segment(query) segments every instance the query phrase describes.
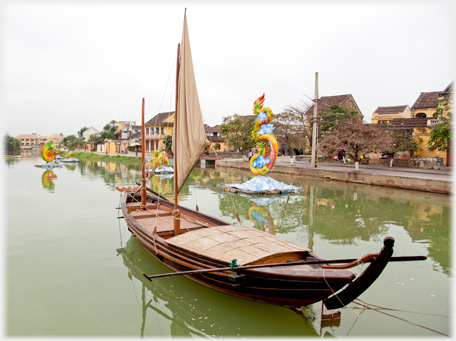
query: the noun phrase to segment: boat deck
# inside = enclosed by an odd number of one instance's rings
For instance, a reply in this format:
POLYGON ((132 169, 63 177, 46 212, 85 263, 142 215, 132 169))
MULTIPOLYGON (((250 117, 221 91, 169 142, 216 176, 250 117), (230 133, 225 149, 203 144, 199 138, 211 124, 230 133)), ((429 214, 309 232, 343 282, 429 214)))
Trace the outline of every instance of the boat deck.
MULTIPOLYGON (((135 219, 145 228, 151 232, 154 232, 155 228, 157 234, 163 237, 170 236, 174 234, 174 218, 172 215, 172 207, 159 204, 160 205, 147 203, 147 210, 139 210, 139 203, 127 203, 128 211, 134 219, 135 219)), ((215 225, 191 214, 181 211, 180 228, 181 233, 186 232, 204 227, 210 227, 215 225)))
POLYGON ((233 259, 237 259, 237 265, 251 264, 261 260, 261 263, 272 263, 277 262, 280 257, 282 262, 288 260, 293 261, 302 259, 302 254, 310 251, 309 249, 256 229, 237 225, 226 225, 200 229, 173 237, 166 240, 169 244, 180 247, 207 257, 213 258, 230 263, 233 259))
MULTIPOLYGON (((180 228, 181 234, 174 236, 174 218, 172 214, 173 207, 167 205, 148 203, 147 210, 139 210, 140 204, 135 202, 127 204, 129 214, 143 227, 152 233, 156 232, 160 236, 166 239, 167 243, 173 246, 181 248, 205 257, 216 259, 229 264, 236 258, 238 265, 255 264, 263 264, 302 260, 311 250, 291 242, 287 241, 263 231, 241 225, 217 225, 207 221, 202 217, 181 211, 180 228)), ((300 269, 304 269, 301 264, 300 269)))

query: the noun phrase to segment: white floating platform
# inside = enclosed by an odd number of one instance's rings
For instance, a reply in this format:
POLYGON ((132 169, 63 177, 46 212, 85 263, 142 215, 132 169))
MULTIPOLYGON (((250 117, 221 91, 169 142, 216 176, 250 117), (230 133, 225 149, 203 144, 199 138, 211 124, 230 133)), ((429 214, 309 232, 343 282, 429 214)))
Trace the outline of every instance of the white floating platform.
POLYGON ((223 186, 226 191, 234 192, 237 193, 237 192, 251 194, 277 194, 294 193, 301 188, 299 187, 289 185, 275 180, 267 176, 256 176, 247 182, 243 184, 224 184, 223 186))

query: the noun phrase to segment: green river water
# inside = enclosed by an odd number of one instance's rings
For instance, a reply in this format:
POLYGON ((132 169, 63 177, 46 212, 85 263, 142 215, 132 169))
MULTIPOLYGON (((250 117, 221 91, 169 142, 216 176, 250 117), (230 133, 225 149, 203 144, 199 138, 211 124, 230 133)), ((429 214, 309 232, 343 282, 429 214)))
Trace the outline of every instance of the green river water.
MULTIPOLYGON (((287 308, 247 300, 220 293, 197 284, 183 277, 170 277, 149 282, 141 275, 169 272, 164 266, 150 257, 128 231, 124 220, 118 219, 120 194, 114 186, 134 185, 140 178, 139 167, 100 162, 85 162, 48 171, 34 166, 45 162, 37 157, 4 159, 2 172, 6 194, 4 198, 4 334, 8 337, 183 337, 202 338, 270 336, 314 337, 331 336, 339 337, 440 336, 437 332, 451 335, 451 290, 453 280, 451 262, 451 196, 344 183, 312 180, 282 175, 271 175, 274 179, 302 187, 297 194, 278 196, 248 196, 225 192, 218 184, 246 182, 250 174, 245 171, 221 171, 200 164, 195 168, 179 195, 180 204, 194 209, 197 203, 200 211, 236 224, 236 210, 245 226, 261 229, 311 249, 322 258, 357 258, 365 254, 379 251, 385 236, 395 237, 394 256, 423 255, 428 257, 427 261, 390 263, 377 280, 360 298, 364 302, 382 307, 377 312, 353 303, 341 310, 341 320, 326 324, 321 321, 321 302, 304 308, 306 318, 287 308)), ((154 177, 147 186, 172 199, 173 178, 154 177)), ((353 268, 358 274, 362 268, 353 268)))

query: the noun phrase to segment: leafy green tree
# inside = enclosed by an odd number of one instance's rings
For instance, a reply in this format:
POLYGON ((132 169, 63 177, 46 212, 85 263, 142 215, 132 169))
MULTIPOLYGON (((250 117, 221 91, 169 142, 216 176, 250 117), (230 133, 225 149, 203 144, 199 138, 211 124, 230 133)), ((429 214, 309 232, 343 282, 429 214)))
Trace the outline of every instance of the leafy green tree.
POLYGON ((115 133, 117 129, 116 122, 117 121, 113 120, 112 121, 104 126, 100 136, 103 140, 108 139, 116 139, 116 137, 117 137, 115 133))
POLYGON ((7 133, 4 136, 4 148, 5 152, 15 152, 20 151, 20 141, 11 136, 7 133))
POLYGON ((451 115, 452 117, 452 105, 450 101, 449 94, 442 99, 436 101, 437 107, 436 114, 433 116, 438 119, 439 119, 439 123, 434 126, 433 127, 430 133, 430 138, 427 144, 430 150, 438 150, 448 152, 450 149, 450 145, 452 126, 451 115))
POLYGON ((88 129, 87 127, 83 127, 78 131, 77 135, 80 136, 82 136, 83 132, 88 129))
POLYGON ((388 152, 395 153, 402 151, 408 151, 412 157, 418 150, 419 148, 419 142, 422 142, 421 138, 413 136, 413 131, 404 129, 393 130, 393 142, 391 150, 388 150, 388 152))
POLYGON ((172 136, 170 135, 166 135, 163 142, 165 146, 165 150, 167 153, 172 150, 172 136))
POLYGON ((64 137, 62 141, 63 145, 69 148, 71 143, 75 142, 76 140, 77 142, 77 137, 74 135, 69 135, 65 137, 64 137))
POLYGON ((359 111, 341 106, 341 105, 336 104, 334 105, 328 106, 325 108, 319 108, 323 110, 318 113, 319 121, 318 125, 319 127, 319 136, 324 135, 325 133, 334 129, 339 121, 354 118, 363 118, 359 111))
POLYGON ((254 122, 255 116, 242 116, 235 114, 234 115, 223 118, 223 122, 221 126, 221 132, 224 137, 230 148, 238 149, 243 155, 250 149, 255 147, 256 143, 252 136, 252 132, 254 128, 254 122))

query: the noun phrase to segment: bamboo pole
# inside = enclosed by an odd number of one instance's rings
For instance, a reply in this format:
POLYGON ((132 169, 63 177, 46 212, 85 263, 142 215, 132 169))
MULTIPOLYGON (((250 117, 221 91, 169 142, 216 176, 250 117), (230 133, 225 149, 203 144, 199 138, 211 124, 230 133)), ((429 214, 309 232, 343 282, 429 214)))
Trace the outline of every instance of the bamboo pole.
MULTIPOLYGON (((177 158, 178 152, 177 143, 175 143, 174 146, 174 210, 173 214, 174 218, 174 235, 176 236, 180 234, 180 213, 178 209, 178 165, 177 158)), ((178 119, 178 94, 179 82, 180 60, 180 44, 178 44, 177 56, 176 77, 176 94, 175 107, 174 128, 174 132, 175 141, 177 142, 178 136, 177 137, 178 119)))
MULTIPOLYGON (((147 279, 151 280, 155 278, 167 277, 181 275, 189 275, 199 273, 217 272, 230 270, 235 271, 245 269, 253 269, 269 267, 287 266, 294 265, 319 264, 328 264, 347 263, 358 262, 360 259, 345 259, 325 260, 321 260, 309 261, 300 261, 281 263, 263 264, 255 265, 233 266, 233 268, 229 267, 231 266, 226 267, 206 269, 190 270, 188 271, 174 272, 148 276, 144 272, 143 274, 147 279)), ((424 256, 400 256, 396 257, 391 257, 388 262, 413 261, 420 261, 428 259, 424 256)), ((372 257, 364 262, 369 263, 373 261, 372 257)))

